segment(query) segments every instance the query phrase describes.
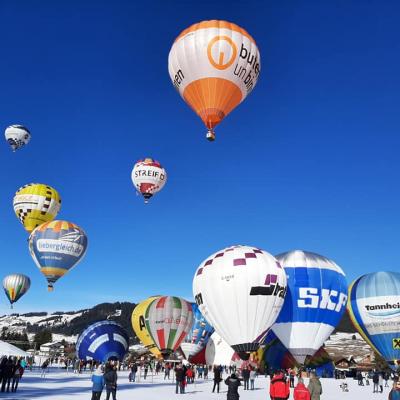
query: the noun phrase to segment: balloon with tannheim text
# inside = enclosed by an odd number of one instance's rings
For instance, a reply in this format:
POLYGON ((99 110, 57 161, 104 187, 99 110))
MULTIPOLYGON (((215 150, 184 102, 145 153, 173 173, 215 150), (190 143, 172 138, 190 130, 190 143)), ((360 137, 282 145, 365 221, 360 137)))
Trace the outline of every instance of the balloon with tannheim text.
POLYGON ((287 285, 285 271, 274 257, 265 251, 252 246, 233 246, 222 250, 210 256, 199 265, 193 280, 193 294, 201 312, 205 318, 214 328, 217 333, 237 352, 242 359, 247 359, 251 352, 257 351, 265 336, 277 317, 282 307, 286 293, 287 285))
POLYGON ((220 20, 211 20, 197 23, 184 30, 176 39, 170 51, 168 61, 169 75, 174 86, 184 100, 200 118, 208 130, 206 137, 212 142, 215 138, 214 128, 235 108, 249 95, 257 83, 261 67, 259 50, 253 37, 244 29, 233 23, 220 20))
POLYGON ((370 346, 386 360, 392 369, 396 370, 400 365, 400 272, 393 272, 380 271, 364 275, 355 280, 350 286, 348 308, 351 319, 357 329, 370 346))

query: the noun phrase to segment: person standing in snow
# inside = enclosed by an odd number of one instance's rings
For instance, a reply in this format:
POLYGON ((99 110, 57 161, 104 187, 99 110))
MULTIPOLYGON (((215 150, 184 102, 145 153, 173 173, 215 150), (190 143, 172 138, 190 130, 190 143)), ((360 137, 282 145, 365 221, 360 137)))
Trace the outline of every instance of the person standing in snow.
POLYGON ((239 386, 241 386, 240 380, 238 378, 235 373, 232 373, 230 377, 229 377, 225 380, 225 384, 228 386, 227 399, 228 400, 239 400, 239 395, 238 390, 239 386))
POLYGON ((214 371, 213 369, 214 377, 213 379, 214 383, 212 392, 214 393, 216 388, 217 388, 217 393, 219 393, 220 385, 221 380, 222 382, 222 367, 220 366, 214 366, 214 371))
POLYGON ((394 382, 393 387, 390 392, 389 395, 388 400, 400 400, 400 382, 399 380, 394 382))
POLYGON ((92 376, 91 380, 92 382, 92 396, 91 400, 100 400, 104 385, 104 381, 103 372, 101 366, 99 366, 95 371, 92 376))
POLYGON ((270 394, 271 400, 287 400, 289 397, 290 393, 289 382, 287 382, 283 372, 281 371, 276 371, 271 380, 270 387, 270 394))
POLYGON ((244 384, 244 390, 249 390, 249 386, 250 372, 248 367, 247 366, 243 368, 242 372, 242 376, 244 384))
POLYGON ((255 380, 257 374, 255 369, 254 368, 250 370, 250 389, 253 390, 254 390, 254 386, 255 380))
POLYGON ((104 375, 104 381, 106 388, 106 400, 109 400, 111 394, 113 400, 116 400, 117 382, 117 376, 116 367, 112 365, 108 364, 107 366, 106 364, 106 371, 104 375))
POLYGON ((316 375, 315 372, 311 372, 310 375, 310 379, 308 387, 308 389, 310 393, 311 400, 320 400, 320 397, 322 393, 322 387, 321 383, 319 379, 316 375))
POLYGON ((302 378, 299 378, 296 386, 294 389, 294 400, 311 400, 310 392, 304 384, 304 382, 302 378))
POLYGON ((383 377, 382 373, 380 373, 378 379, 378 383, 380 391, 381 394, 383 391, 383 377))
POLYGON ((175 369, 176 390, 176 394, 178 394, 178 388, 181 395, 185 393, 185 378, 186 372, 180 363, 175 369))

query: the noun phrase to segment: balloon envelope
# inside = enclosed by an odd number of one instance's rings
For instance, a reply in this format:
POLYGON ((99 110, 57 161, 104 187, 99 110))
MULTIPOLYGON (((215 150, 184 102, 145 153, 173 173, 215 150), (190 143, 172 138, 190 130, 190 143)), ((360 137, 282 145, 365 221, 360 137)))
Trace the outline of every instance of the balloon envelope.
POLYGON ((350 286, 348 308, 351 319, 358 331, 371 346, 376 351, 386 360, 393 369, 397 368, 396 364, 400 359, 400 273, 396 272, 386 272, 380 271, 378 272, 364 275, 354 281, 350 286))
POLYGON ((3 280, 3 287, 6 295, 9 300, 11 305, 14 303, 20 298, 29 290, 31 282, 29 277, 23 274, 12 274, 6 276, 3 280))
POLYGON ((248 246, 233 246, 220 251, 207 258, 198 268, 193 279, 193 294, 201 312, 218 333, 241 357, 246 358, 246 354, 257 350, 265 335, 276 319, 282 307, 286 291, 286 276, 283 269, 272 255, 260 249, 248 246))
POLYGON ((90 360, 92 359, 101 362, 105 362, 111 359, 116 359, 122 361, 128 350, 129 337, 126 331, 117 322, 107 320, 95 323, 86 328, 79 337, 76 345, 76 349, 79 359, 84 360, 90 360))
POLYGON ((161 296, 153 296, 137 304, 132 313, 131 319, 132 327, 136 335, 144 346, 153 354, 157 357, 161 357, 161 352, 160 352, 148 331, 146 326, 145 319, 145 314, 148 307, 152 302, 154 300, 161 296))
POLYGON ((189 360, 189 357, 193 356, 201 351, 201 349, 205 347, 210 337, 214 331, 214 328, 209 324, 201 313, 196 303, 192 303, 192 308, 194 319, 191 329, 188 334, 185 338, 181 345, 181 348, 187 360, 189 360))
POLYGON ((88 242, 86 234, 79 226, 67 221, 57 220, 40 225, 32 232, 29 239, 29 247, 31 255, 36 264, 42 273, 47 279, 49 290, 53 289, 53 284, 77 264, 84 256, 87 248, 88 242))
POLYGON ((145 317, 146 327, 158 349, 159 349, 163 356, 166 356, 175 351, 176 351, 191 328, 193 321, 193 314, 191 304, 182 298, 169 296, 163 296, 152 301, 152 302, 146 310, 145 317))
POLYGON ((60 196, 56 190, 48 185, 42 184, 31 183, 20 188, 16 193, 13 200, 13 205, 15 213, 18 218, 28 232, 32 232, 35 228, 44 223, 53 220, 57 215, 61 206, 61 200, 60 196))
POLYGON ((214 140, 215 136, 213 130, 235 107, 243 101, 256 85, 261 68, 259 51, 253 38, 242 28, 235 24, 225 21, 211 20, 195 24, 185 30, 177 37, 169 53, 168 67, 171 80, 174 86, 184 100, 201 119, 210 132, 206 135, 209 140, 214 140))
POLYGON ((219 336, 217 332, 214 332, 211 337, 206 346, 205 355, 206 365, 219 365, 228 366, 232 364, 232 360, 235 353, 231 346, 227 343, 219 336))
POLYGON ((165 184, 167 179, 167 175, 165 170, 158 161, 154 160, 150 158, 146 158, 146 159, 138 161, 134 166, 131 175, 132 180, 134 185, 136 189, 144 198, 146 204, 152 196, 163 188, 165 184))
POLYGON ((276 322, 272 328, 274 332, 283 344, 292 354, 299 364, 303 364, 307 356, 312 356, 324 343, 338 324, 346 308, 347 294, 347 285, 344 273, 340 267, 332 261, 324 257, 314 253, 297 250, 275 256, 285 269, 288 279, 288 290, 282 310, 276 322))
POLYGON ((5 133, 5 137, 12 150, 15 151, 28 144, 31 138, 31 134, 29 130, 25 126, 21 125, 11 125, 6 128, 5 133))

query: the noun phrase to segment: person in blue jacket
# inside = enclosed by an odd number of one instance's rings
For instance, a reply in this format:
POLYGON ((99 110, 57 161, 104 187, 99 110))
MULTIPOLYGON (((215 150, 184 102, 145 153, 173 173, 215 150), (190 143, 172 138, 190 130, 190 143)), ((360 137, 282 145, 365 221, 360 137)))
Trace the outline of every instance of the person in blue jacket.
POLYGON ((400 400, 400 381, 398 380, 396 381, 394 381, 393 387, 389 394, 389 400, 400 400))
POLYGON ((100 400, 100 399, 103 389, 105 383, 104 380, 102 368, 100 365, 93 374, 91 379, 93 384, 92 385, 92 396, 91 400, 100 400))

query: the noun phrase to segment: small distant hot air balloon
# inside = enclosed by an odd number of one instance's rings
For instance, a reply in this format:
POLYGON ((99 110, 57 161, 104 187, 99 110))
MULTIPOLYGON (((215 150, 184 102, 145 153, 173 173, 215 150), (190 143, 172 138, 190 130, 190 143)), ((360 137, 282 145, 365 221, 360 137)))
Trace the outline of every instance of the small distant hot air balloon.
POLYGON ((390 272, 380 271, 378 272, 364 275, 354 281, 350 286, 348 308, 351 319, 358 331, 377 353, 381 354, 383 358, 387 361, 392 369, 396 370, 400 364, 400 273, 396 272, 390 272))
POLYGON ((214 328, 209 324, 201 313, 196 303, 192 303, 192 307, 194 319, 194 322, 191 329, 188 334, 185 338, 181 345, 181 348, 187 360, 202 350, 206 345, 209 339, 214 332, 214 328))
POLYGON ((182 298, 169 296, 163 296, 152 301, 152 302, 146 310, 145 319, 146 327, 154 342, 164 358, 168 356, 179 348, 180 345, 192 327, 193 319, 193 314, 191 304, 182 298))
POLYGON ((247 246, 233 246, 220 251, 210 256, 198 267, 193 280, 193 294, 202 314, 215 330, 239 355, 243 359, 248 359, 251 352, 257 351, 265 336, 277 317, 282 307, 287 290, 286 275, 283 269, 274 257, 268 253, 258 248, 247 246))
POLYGON ((20 188, 16 193, 13 200, 13 205, 15 213, 18 218, 28 232, 32 232, 35 228, 43 223, 53 220, 57 215, 61 206, 61 199, 59 193, 53 188, 44 184, 31 183, 20 188))
POLYGON ((29 239, 29 249, 32 257, 41 272, 46 278, 48 282, 48 290, 52 292, 54 283, 76 265, 84 256, 87 248, 88 242, 86 234, 79 226, 67 221, 56 220, 41 225, 32 232, 29 239))
POLYGON ((12 309, 14 303, 20 298, 29 290, 31 282, 29 277, 23 274, 13 274, 6 276, 3 280, 3 287, 6 295, 10 302, 12 309))
POLYGON ((153 296, 137 304, 132 313, 131 319, 132 327, 136 335, 144 346, 153 354, 157 357, 161 357, 161 353, 153 340, 147 329, 145 321, 145 314, 147 309, 152 302, 161 296, 153 296))
POLYGON ((291 353, 299 364, 304 364, 307 356, 312 357, 328 338, 339 323, 346 309, 347 293, 347 285, 344 272, 335 262, 323 256, 314 253, 298 250, 285 253, 275 256, 285 270, 288 281, 288 290, 283 307, 272 329, 281 342, 291 353))
POLYGON ((134 166, 132 171, 131 176, 133 183, 139 194, 141 194, 144 198, 146 203, 148 203, 149 199, 156 193, 160 191, 164 186, 167 179, 167 175, 165 170, 158 161, 154 160, 150 158, 146 158, 143 160, 139 160, 134 166))
POLYGON ((129 336, 123 327, 114 321, 108 320, 94 323, 84 330, 79 337, 76 345, 76 349, 79 359, 84 360, 94 360, 100 362, 106 362, 109 360, 117 360, 122 361, 128 351, 129 341, 129 336))
POLYGON ((21 125, 11 125, 6 128, 5 133, 5 137, 8 143, 14 152, 24 146, 30 141, 31 135, 29 130, 25 126, 21 125))
POLYGON ((208 130, 207 139, 211 141, 215 139, 214 128, 238 105, 242 102, 253 89, 257 83, 261 67, 259 51, 254 40, 244 29, 233 23, 217 20, 199 22, 183 31, 177 38, 171 48, 168 61, 169 74, 174 86, 184 100, 202 120, 208 130))

